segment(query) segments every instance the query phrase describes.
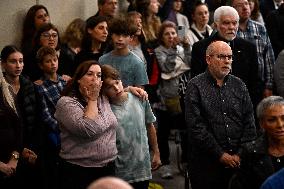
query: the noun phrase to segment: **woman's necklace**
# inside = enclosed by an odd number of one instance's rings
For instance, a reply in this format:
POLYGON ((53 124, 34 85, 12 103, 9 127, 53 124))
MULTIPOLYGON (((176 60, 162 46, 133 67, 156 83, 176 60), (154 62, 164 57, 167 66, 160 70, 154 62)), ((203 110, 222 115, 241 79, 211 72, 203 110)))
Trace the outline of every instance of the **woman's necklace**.
POLYGON ((270 147, 269 152, 276 160, 276 162, 280 163, 281 161, 281 159, 284 155, 284 148, 283 150, 281 149, 271 149, 270 147))

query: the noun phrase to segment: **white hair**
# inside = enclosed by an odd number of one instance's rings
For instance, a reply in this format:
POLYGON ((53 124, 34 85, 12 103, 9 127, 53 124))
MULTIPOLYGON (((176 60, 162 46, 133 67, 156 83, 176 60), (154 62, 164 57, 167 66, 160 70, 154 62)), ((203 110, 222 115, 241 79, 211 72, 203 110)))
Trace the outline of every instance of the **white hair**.
POLYGON ((9 88, 11 88, 10 84, 8 84, 3 75, 1 63, 0 66, 0 89, 1 87, 4 102, 6 102, 10 108, 12 108, 17 115, 17 111, 14 99, 11 93, 9 88))
POLYGON ((220 21, 220 17, 226 15, 234 16, 237 20, 238 21, 239 21, 239 17, 238 13, 235 8, 234 8, 230 6, 222 6, 218 8, 217 8, 214 13, 214 22, 218 22, 220 21))

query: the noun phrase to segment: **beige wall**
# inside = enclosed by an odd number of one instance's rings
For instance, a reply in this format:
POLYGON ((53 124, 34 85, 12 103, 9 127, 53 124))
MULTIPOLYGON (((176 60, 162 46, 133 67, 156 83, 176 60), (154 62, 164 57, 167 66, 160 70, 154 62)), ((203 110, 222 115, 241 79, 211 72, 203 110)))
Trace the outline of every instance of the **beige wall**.
POLYGON ((29 8, 35 4, 42 4, 47 7, 51 18, 51 22, 56 25, 61 33, 62 33, 68 24, 75 18, 79 17, 85 19, 93 15, 97 12, 97 0, 0 0, 0 13, 1 17, 0 22, 0 51, 6 45, 10 44, 14 44, 18 46, 20 43, 22 26, 24 17, 29 8))

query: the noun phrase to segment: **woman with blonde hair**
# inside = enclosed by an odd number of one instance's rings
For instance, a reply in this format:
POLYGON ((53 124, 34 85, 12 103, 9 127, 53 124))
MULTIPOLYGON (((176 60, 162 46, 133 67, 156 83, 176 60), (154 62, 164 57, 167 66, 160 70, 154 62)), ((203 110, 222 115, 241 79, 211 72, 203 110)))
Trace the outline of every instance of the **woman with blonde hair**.
POLYGON ((160 4, 158 0, 142 0, 136 2, 136 7, 137 11, 141 13, 142 17, 142 25, 145 35, 146 43, 151 44, 151 45, 154 49, 158 44, 157 43, 157 37, 161 24, 160 18, 157 16, 157 12, 158 14, 160 4))
POLYGON ((61 40, 61 53, 65 55, 65 59, 61 61, 61 64, 58 71, 59 73, 63 73, 68 75, 71 76, 74 74, 76 67, 75 61, 75 57, 81 50, 81 45, 85 29, 86 24, 84 20, 80 18, 75 18, 67 27, 65 31, 61 40))

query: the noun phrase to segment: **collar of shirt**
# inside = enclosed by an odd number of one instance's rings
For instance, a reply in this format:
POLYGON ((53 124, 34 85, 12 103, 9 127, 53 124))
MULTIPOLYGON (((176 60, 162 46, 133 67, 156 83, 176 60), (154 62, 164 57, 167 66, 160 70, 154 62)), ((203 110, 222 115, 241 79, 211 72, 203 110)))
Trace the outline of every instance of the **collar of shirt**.
MULTIPOLYGON (((215 86, 219 86, 217 84, 217 81, 212 75, 208 69, 207 68, 205 72, 210 82, 213 82, 211 83, 215 86)), ((223 86, 226 85, 227 80, 228 81, 230 74, 226 75, 223 82, 223 86)))

